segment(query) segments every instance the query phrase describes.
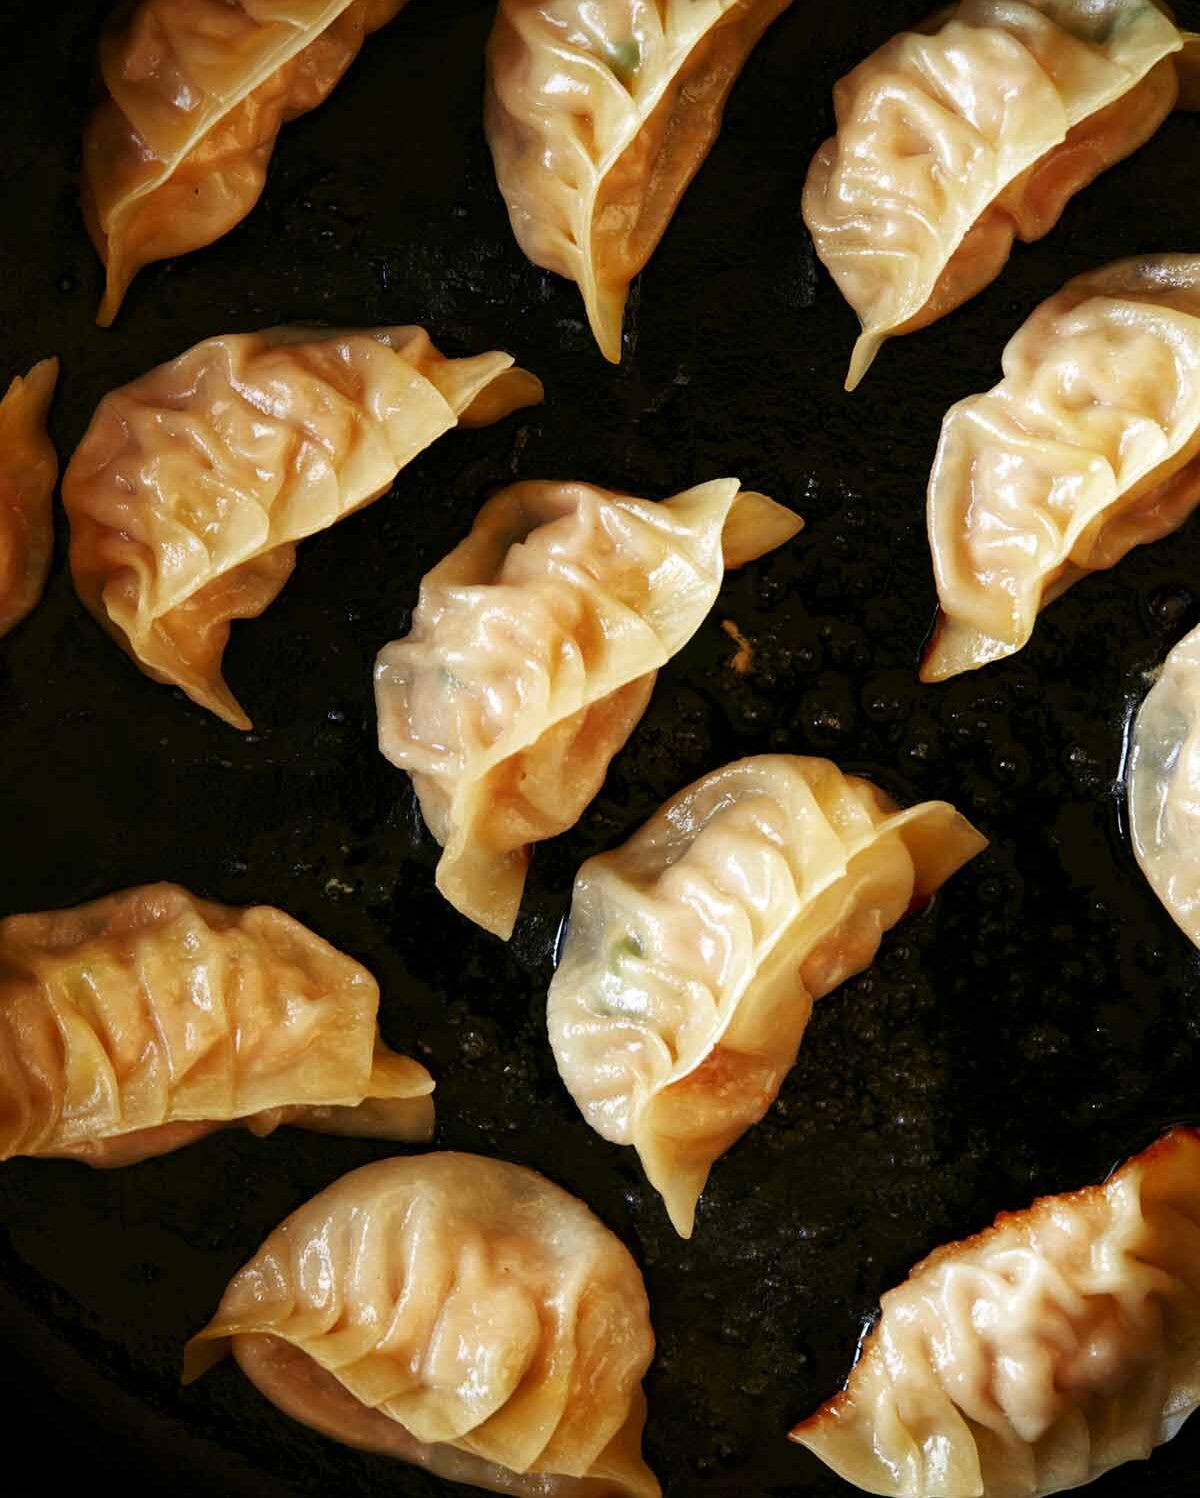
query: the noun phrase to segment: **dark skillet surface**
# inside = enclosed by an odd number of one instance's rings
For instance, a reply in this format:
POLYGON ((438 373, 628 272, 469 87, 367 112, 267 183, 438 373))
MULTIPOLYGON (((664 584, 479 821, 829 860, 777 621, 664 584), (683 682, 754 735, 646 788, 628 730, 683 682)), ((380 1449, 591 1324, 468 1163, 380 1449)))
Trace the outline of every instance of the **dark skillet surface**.
MULTIPOLYGON (((1148 147, 1076 200, 1054 235, 1017 253, 998 286, 929 332, 890 344, 856 397, 839 389, 856 324, 814 258, 798 212, 801 179, 830 121, 830 85, 865 53, 928 9, 926 0, 794 5, 760 47, 733 96, 724 133, 631 301, 625 364, 611 370, 591 345, 575 288, 527 265, 510 237, 479 123, 485 0, 417 0, 369 46, 329 104, 282 135, 263 202, 216 247, 141 274, 113 331, 92 327, 101 275, 76 211, 78 146, 101 4, 6 0, 0 22, 3 378, 56 351, 65 365, 52 428, 65 463, 102 393, 209 335, 294 321, 425 324, 453 352, 507 347, 547 382, 547 405, 486 432, 449 435, 400 477, 390 497, 303 547, 295 576, 263 620, 236 628, 227 669, 258 730, 245 738, 139 674, 82 611, 60 562, 42 608, 0 646, 0 914, 72 904, 138 882, 172 878, 213 899, 279 903, 375 970, 388 1040, 425 1060, 438 1078, 439 1144, 531 1164, 588 1201, 644 1265, 661 1351, 649 1379, 648 1453, 671 1498, 827 1498, 850 1491, 784 1434, 840 1385, 878 1296, 929 1250, 1043 1194, 1090 1183, 1172 1121, 1197 1115, 1198 959, 1139 876, 1124 832, 1118 779, 1126 720, 1151 667, 1200 616, 1200 527, 1141 551, 1055 605, 1016 659, 940 688, 918 686, 914 669, 934 608, 922 496, 942 414, 955 399, 995 383, 1003 343, 1038 302, 1077 272, 1138 251, 1200 250, 1200 118, 1175 117, 1148 147), (949 797, 993 838, 992 849, 886 941, 875 968, 821 1004, 777 1106, 716 1168, 690 1245, 677 1241, 633 1157, 590 1133, 559 1084, 544 1033, 544 994, 575 867, 623 838, 681 785, 733 757, 770 749, 830 755, 905 799, 949 797), (483 497, 514 477, 579 477, 660 497, 728 472, 794 506, 809 522, 793 549, 731 579, 711 620, 661 678, 650 711, 578 829, 536 853, 522 919, 507 949, 457 916, 433 891, 435 853, 408 786, 375 751, 370 665, 379 646, 405 630, 421 574, 463 534, 483 497), (723 618, 756 643, 755 673, 737 678, 723 618)), ((337 1448, 279 1416, 228 1366, 180 1392, 180 1348, 269 1229, 300 1202, 387 1147, 283 1131, 267 1143, 233 1133, 115 1175, 27 1160, 0 1169, 0 1320, 8 1462, 35 1457, 45 1476, 5 1475, 14 1496, 96 1475, 123 1476, 133 1492, 430 1495, 451 1490, 414 1471, 337 1448)), ((1170 1447, 1095 1484, 1096 1498, 1182 1498, 1197 1491, 1200 1421, 1170 1447)))

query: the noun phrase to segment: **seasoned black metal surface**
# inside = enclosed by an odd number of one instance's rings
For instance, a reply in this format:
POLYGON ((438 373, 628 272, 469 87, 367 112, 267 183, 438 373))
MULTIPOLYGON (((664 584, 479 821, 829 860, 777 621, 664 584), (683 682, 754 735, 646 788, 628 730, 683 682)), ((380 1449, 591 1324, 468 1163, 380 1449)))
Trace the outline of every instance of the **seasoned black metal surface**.
MULTIPOLYGON (((58 352, 65 368, 52 430, 65 462, 103 392, 209 335, 299 320, 347 325, 422 321, 455 352, 507 347, 547 382, 547 405, 486 432, 451 434, 401 476, 389 497, 303 547, 295 577, 262 620, 236 627, 227 668, 258 729, 246 738, 140 675, 82 610, 61 562, 40 611, 0 645, 0 914, 71 904, 141 881, 170 878, 219 901, 279 903, 376 971, 388 1040, 425 1060, 438 1077, 439 1144, 531 1164, 588 1201, 645 1266, 661 1351, 649 1380, 648 1454, 671 1498, 830 1498, 850 1491, 784 1435, 840 1384, 879 1295, 930 1249, 1044 1193, 1089 1183, 1172 1121, 1196 1114, 1200 964, 1134 867, 1117 786, 1126 720, 1149 670, 1200 616, 1198 524, 1082 585, 1053 607, 1018 657, 940 688, 918 686, 914 670, 935 604, 922 515, 924 482, 945 408, 996 380, 1001 346, 1038 301, 1079 271, 1137 251, 1200 250, 1200 117, 1175 117, 1149 146, 1077 199, 1049 239, 1018 251, 999 285, 929 332, 889 344, 858 395, 840 392, 855 320, 815 261, 798 209, 807 161, 829 128, 831 83, 929 0, 798 0, 755 54, 733 96, 724 133, 633 297, 624 365, 609 369, 591 344, 575 288, 527 265, 511 238, 479 124, 486 0, 417 0, 368 46, 328 105, 283 132, 263 201, 245 224, 211 249, 141 274, 113 331, 92 327, 102 279, 75 207, 79 142, 102 3, 5 0, 0 21, 1 375, 58 352), (716 1168, 690 1245, 677 1241, 633 1157, 589 1132, 559 1083, 544 1032, 544 993, 574 871, 583 857, 626 837, 670 792, 732 757, 770 749, 826 754, 904 798, 949 797, 992 837, 992 849, 888 939, 873 970, 822 1002, 777 1107, 716 1168), (512 477, 580 477, 657 496, 728 472, 794 506, 810 523, 792 549, 730 579, 712 620, 661 677, 650 711, 579 828, 536 853, 522 920, 508 948, 460 919, 433 891, 434 850, 407 782, 376 753, 370 681, 375 650, 405 630, 421 574, 465 532, 481 499, 512 477), (755 642, 754 673, 736 676, 724 618, 755 642)), ((285 1420, 227 1366, 184 1393, 177 1384, 181 1346, 267 1231, 301 1201, 386 1147, 284 1131, 266 1143, 233 1133, 115 1175, 25 1160, 0 1168, 0 1426, 7 1421, 5 1487, 16 1498, 96 1475, 125 1475, 132 1491, 272 1497, 449 1492, 424 1474, 337 1448, 285 1420), (44 1470, 19 1477, 22 1450, 44 1470)), ((1184 1498, 1200 1488, 1200 1421, 1152 1460, 1096 1483, 1096 1498, 1184 1498)), ((1181 18, 1200 29, 1200 2, 1185 0, 1181 18)))

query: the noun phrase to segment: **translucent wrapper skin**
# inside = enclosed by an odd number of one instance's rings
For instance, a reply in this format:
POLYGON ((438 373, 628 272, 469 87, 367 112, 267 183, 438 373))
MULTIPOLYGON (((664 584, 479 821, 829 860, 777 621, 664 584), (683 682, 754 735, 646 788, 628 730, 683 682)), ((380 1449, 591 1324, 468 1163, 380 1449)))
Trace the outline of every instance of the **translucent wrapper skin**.
POLYGON ((817 152, 806 182, 802 209, 818 252, 863 325, 846 383, 853 390, 868 371, 884 339, 929 325, 973 296, 1000 274, 1016 237, 1029 243, 1050 232, 1074 194, 1150 138, 1180 99, 1177 60, 1186 38, 1151 0, 966 0, 932 17, 924 28, 895 37, 837 84, 834 95, 837 134, 817 152))
POLYGON ((241 730, 252 724, 222 678, 221 663, 232 620, 261 615, 292 573, 297 541, 327 528, 386 493, 400 469, 455 425, 484 426, 543 398, 541 384, 500 351, 457 360, 443 357, 420 328, 400 327, 357 332, 287 329, 210 339, 103 399, 64 476, 63 498, 71 523, 70 561, 79 596, 98 620, 152 679, 180 687, 192 700, 241 730))
POLYGON ((1200 947, 1200 629, 1194 630, 1179 642, 1167 657, 1134 722, 1127 776, 1128 808, 1133 847, 1143 873, 1168 912, 1193 943, 1200 947))
POLYGON ((378 987, 369 972, 284 913, 269 907, 233 909, 197 899, 178 886, 162 884, 131 889, 72 910, 10 917, 0 923, 0 1160, 19 1155, 71 1157, 99 1167, 121 1165, 168 1152, 227 1125, 243 1125, 262 1135, 287 1122, 322 1132, 421 1141, 433 1135, 433 1081, 421 1065, 386 1049, 377 1029, 378 987))
POLYGON ((938 681, 1013 654, 1028 642, 1040 611, 1088 572, 1111 567, 1136 546, 1162 538, 1182 525, 1200 501, 1200 255, 1164 255, 1121 262, 1077 278, 1037 310, 1004 350, 1004 380, 990 392, 961 401, 945 418, 928 492, 928 528, 940 603, 938 620, 921 668, 922 680, 938 681))
POLYGON ((846 1390, 791 1433, 850 1483, 889 1498, 1034 1498, 1078 1487, 1170 1439, 1200 1402, 1200 1138, 1193 1129, 1177 1129, 1118 1170, 1104 1185, 1038 1201, 1026 1211, 1000 1215, 992 1229, 931 1254, 900 1287, 884 1294, 882 1319, 866 1340, 846 1390))
POLYGON ((135 275, 145 264, 196 250, 220 238, 247 215, 260 197, 278 132, 284 123, 322 104, 354 61, 367 35, 395 17, 407 0, 143 0, 121 6, 102 36, 98 61, 106 93, 84 132, 82 200, 87 228, 107 270, 106 287, 97 322, 110 326, 135 275))
POLYGON ((660 1487, 640 1455, 646 1403, 640 1385, 655 1350, 642 1274, 620 1242, 577 1200, 530 1170, 470 1155, 445 1153, 375 1163, 344 1177, 286 1220, 230 1283, 213 1322, 187 1345, 184 1381, 199 1376, 229 1351, 267 1397, 295 1418, 342 1442, 419 1465, 441 1477, 524 1498, 658 1498, 660 1487))
POLYGON ((633 1146, 680 1235, 691 1237, 697 1203, 713 1163, 769 1109, 796 1057, 814 1002, 872 963, 884 933, 987 845, 985 839, 947 803, 929 802, 901 812, 879 789, 822 759, 769 755, 731 763, 680 792, 623 846, 584 863, 575 882, 568 938, 548 995, 548 1030, 561 1076, 587 1121, 608 1140, 633 1146))
POLYGON ((723 478, 659 504, 575 483, 527 482, 503 490, 483 507, 468 537, 424 578, 410 634, 379 652, 375 676, 381 752, 412 777, 427 825, 445 850, 437 869, 437 887, 458 910, 492 933, 508 940, 519 908, 532 844, 572 827, 601 786, 610 761, 627 740, 649 702, 657 670, 688 642, 714 605, 726 570, 774 550, 799 532, 803 522, 776 503, 723 478))
POLYGON ((40 600, 50 568, 53 550, 53 494, 58 472, 58 457, 46 431, 46 421, 59 370, 58 359, 46 359, 34 366, 27 376, 14 378, 0 404, 0 638, 24 619, 40 600))
POLYGON ((606 359, 620 361, 623 313, 630 284, 652 256, 685 190, 706 157, 718 133, 727 96, 758 39, 791 0, 501 0, 489 47, 485 122, 498 180, 519 245, 534 263, 578 282, 594 334, 606 359))

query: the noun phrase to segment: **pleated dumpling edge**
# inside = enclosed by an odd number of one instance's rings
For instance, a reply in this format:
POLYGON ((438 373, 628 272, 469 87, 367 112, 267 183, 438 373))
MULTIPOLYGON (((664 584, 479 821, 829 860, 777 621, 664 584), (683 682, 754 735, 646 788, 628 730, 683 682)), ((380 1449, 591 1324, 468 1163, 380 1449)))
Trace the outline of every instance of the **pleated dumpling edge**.
POLYGON ((456 360, 440 354, 423 328, 399 327, 350 332, 289 328, 211 338, 104 398, 64 475, 63 498, 71 526, 70 562, 77 590, 88 609, 150 678, 181 688, 193 701, 242 731, 252 724, 223 679, 221 664, 232 620, 254 618, 269 606, 291 575, 297 544, 382 496, 402 469, 435 440, 458 425, 487 425, 543 398, 541 383, 501 351, 456 360))
POLYGON ((786 543, 803 527, 798 516, 764 496, 742 490, 738 480, 720 478, 659 503, 570 482, 528 481, 503 490, 484 505, 469 535, 425 576, 409 634, 382 649, 376 662, 375 685, 381 753, 412 776, 426 823, 444 850, 437 871, 438 889, 475 923, 508 940, 519 908, 532 845, 572 827, 599 790, 612 758, 623 747, 646 709, 658 672, 698 630, 716 602, 726 568, 740 566, 786 543))
POLYGON ((615 364, 621 357, 623 315, 630 285, 652 256, 693 176, 699 170, 719 131, 725 101, 753 47, 792 0, 676 0, 657 6, 622 0, 501 0, 489 45, 485 124, 498 179, 516 238, 530 260, 579 284, 590 324, 604 357, 615 364))

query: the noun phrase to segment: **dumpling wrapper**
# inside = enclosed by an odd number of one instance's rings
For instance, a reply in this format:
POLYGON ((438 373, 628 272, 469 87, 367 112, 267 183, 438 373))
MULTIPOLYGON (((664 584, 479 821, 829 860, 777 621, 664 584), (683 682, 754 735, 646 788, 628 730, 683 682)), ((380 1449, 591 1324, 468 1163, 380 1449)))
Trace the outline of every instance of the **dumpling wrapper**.
POLYGON ((387 1049, 377 1032, 378 986, 369 972, 283 912, 269 907, 234 909, 197 899, 178 886, 161 884, 136 888, 72 909, 0 920, 0 1160, 16 1156, 69 1157, 100 1167, 121 1165, 165 1153, 228 1125, 243 1125, 264 1136, 283 1123, 327 1133, 426 1142, 434 1132, 433 1081, 422 1065, 387 1049))
POLYGON ((639 1449, 646 1410, 641 1383, 655 1350, 642 1274, 622 1244, 583 1204, 529 1169, 469 1155, 437 1153, 375 1163, 344 1177, 286 1219, 231 1282, 211 1324, 187 1345, 184 1380, 193 1381, 230 1351, 263 1394, 289 1415, 344 1443, 419 1465, 445 1479, 527 1498, 658 1498, 659 1488, 639 1449))
POLYGON ((660 504, 576 483, 528 482, 509 487, 485 504, 467 538, 424 578, 409 635, 380 651, 375 676, 381 753, 411 775, 428 827, 445 850, 437 868, 437 887, 456 909, 506 941, 511 935, 522 896, 532 844, 570 829, 600 789, 610 761, 628 739, 649 703, 657 673, 696 633, 717 599, 725 572, 783 545, 803 527, 794 513, 726 478, 698 486, 660 504))
POLYGON ((1133 848, 1142 872, 1169 914, 1194 944, 1200 947, 1200 627, 1183 638, 1168 655, 1134 721, 1127 777, 1128 806, 1133 848))
POLYGON ((651 258, 691 180, 702 165, 719 132, 726 99, 754 46, 789 0, 535 0, 501 0, 489 45, 485 124, 500 187, 518 243, 532 262, 578 283, 591 327, 606 360, 620 362, 623 313, 630 285, 651 258))
POLYGON ((107 94, 84 129, 82 200, 88 231, 107 269, 106 291, 96 321, 111 325, 133 278, 144 265, 204 247, 227 233, 252 210, 261 193, 281 125, 323 103, 355 59, 367 35, 395 17, 407 0, 142 0, 122 8, 101 36, 99 63, 107 94))
POLYGON ((1141 1459, 1176 1434, 1200 1401, 1200 1135, 1178 1128, 1118 1170, 1104 1185, 1041 1200, 1025 1211, 1000 1215, 992 1229, 938 1250, 882 1298, 882 1319, 866 1339, 846 1388, 791 1435, 859 1489, 891 1498, 1038 1498, 1077 1487, 1126 1462, 1141 1459))
POLYGON ((64 476, 63 497, 71 524, 70 561, 77 589, 87 607, 149 677, 181 688, 192 700, 241 730, 252 724, 222 678, 221 663, 232 619, 258 617, 275 598, 294 568, 296 544, 384 495, 401 469, 455 425, 485 426, 543 398, 542 384, 501 351, 458 360, 443 357, 420 328, 400 327, 351 332, 287 329, 210 339, 103 399, 64 476))
POLYGON ((797 1054, 814 1002, 872 963, 884 933, 988 844, 949 804, 931 801, 901 812, 879 789, 821 759, 768 754, 735 762, 705 777, 675 796, 623 846, 585 862, 576 879, 564 952, 548 993, 548 1028, 561 1077, 589 1124, 608 1140, 633 1146, 680 1236, 691 1237, 696 1206, 714 1162, 770 1108, 797 1054))
POLYGON ((40 361, 24 378, 14 378, 0 404, 0 638, 31 613, 42 595, 53 555, 53 494, 58 472, 57 454, 46 432, 46 420, 60 369, 57 358, 40 361))
POLYGON ((937 681, 1012 655, 1029 641, 1039 612, 1088 572, 1112 567, 1134 547, 1163 538, 1183 524, 1200 501, 1200 255, 1165 255, 1124 261, 1077 278, 1038 309, 1007 346, 1003 358, 1004 380, 990 392, 961 401, 946 417, 928 491, 928 528, 940 603, 938 620, 921 669, 922 680, 937 681))
POLYGON ((837 135, 825 143, 811 164, 802 209, 820 257, 863 324, 845 387, 852 391, 864 377, 885 339, 927 326, 974 296, 1000 274, 1016 237, 1030 243, 1051 231, 1074 194, 1150 139, 1177 103, 1181 89, 1175 60, 1186 40, 1165 13, 1147 0, 967 0, 934 16, 925 28, 895 37, 838 83, 834 95, 837 135))

